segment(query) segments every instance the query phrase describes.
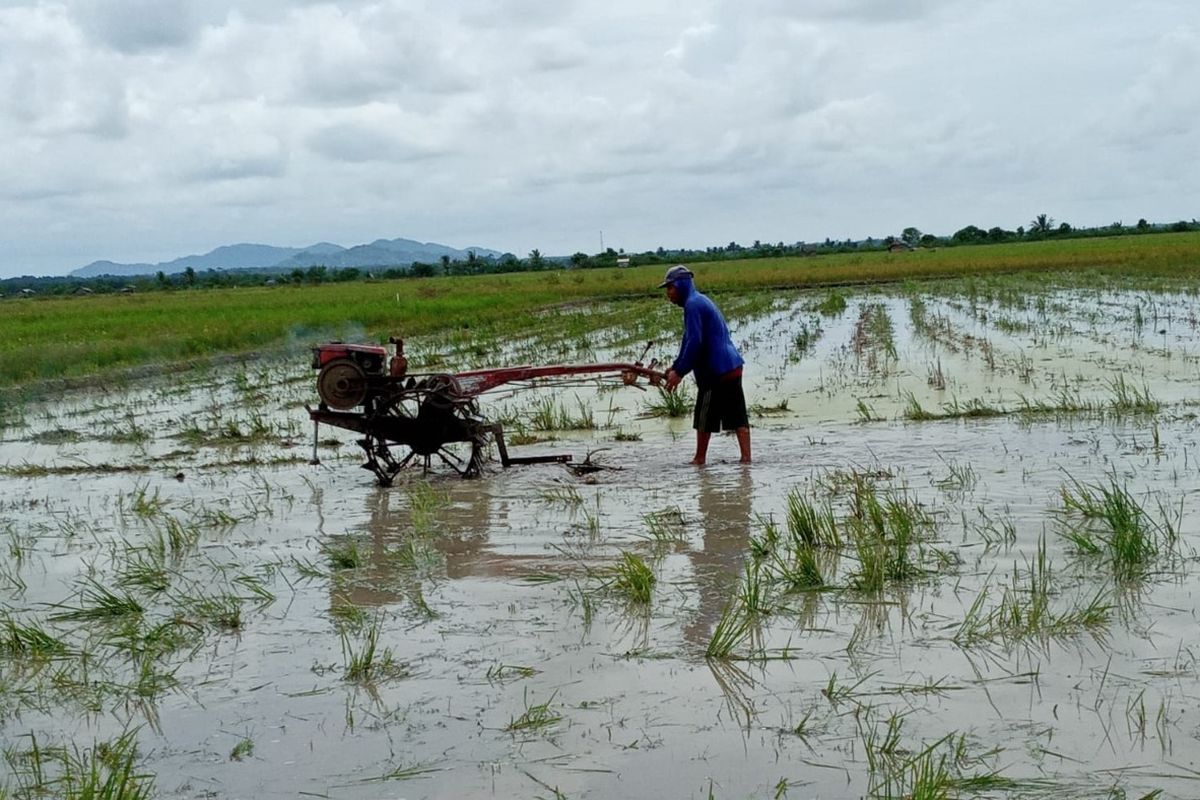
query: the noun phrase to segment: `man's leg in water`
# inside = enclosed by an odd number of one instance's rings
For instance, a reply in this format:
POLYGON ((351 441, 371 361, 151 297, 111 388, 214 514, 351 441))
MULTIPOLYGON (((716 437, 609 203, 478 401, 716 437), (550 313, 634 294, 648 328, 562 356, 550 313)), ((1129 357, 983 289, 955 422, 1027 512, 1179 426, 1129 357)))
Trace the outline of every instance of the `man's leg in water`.
POLYGON ((751 463, 751 451, 750 428, 747 426, 736 428, 736 436, 740 451, 740 463, 746 464, 751 463))
POLYGON ((694 465, 704 465, 706 461, 706 455, 711 437, 711 433, 697 429, 696 436, 696 451, 695 456, 690 463, 694 465))

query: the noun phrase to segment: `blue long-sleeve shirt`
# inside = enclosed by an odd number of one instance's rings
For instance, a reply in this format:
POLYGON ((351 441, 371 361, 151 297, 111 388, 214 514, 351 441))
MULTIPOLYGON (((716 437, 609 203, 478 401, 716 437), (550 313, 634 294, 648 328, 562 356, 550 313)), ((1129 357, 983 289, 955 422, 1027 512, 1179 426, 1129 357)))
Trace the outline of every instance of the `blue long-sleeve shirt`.
POLYGON ((744 365, 744 361, 733 342, 724 318, 713 302, 705 295, 697 290, 689 277, 674 281, 681 299, 684 315, 684 331, 679 353, 671 367, 681 378, 694 371, 698 387, 708 387, 716 383, 720 377, 744 365))

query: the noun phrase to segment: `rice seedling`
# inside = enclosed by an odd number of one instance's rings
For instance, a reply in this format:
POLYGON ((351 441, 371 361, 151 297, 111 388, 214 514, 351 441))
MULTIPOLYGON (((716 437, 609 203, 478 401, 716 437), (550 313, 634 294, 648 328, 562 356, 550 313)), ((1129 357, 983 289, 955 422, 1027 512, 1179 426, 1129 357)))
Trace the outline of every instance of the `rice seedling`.
POLYGON ((1110 404, 1111 411, 1115 414, 1139 414, 1156 413, 1160 408, 1160 403, 1151 394, 1149 389, 1145 384, 1139 389, 1126 381, 1124 374, 1120 374, 1110 382, 1109 387, 1112 397, 1110 404))
POLYGON ((13 798, 57 797, 66 800, 148 800, 155 795, 155 780, 152 773, 144 772, 137 762, 139 757, 136 731, 129 731, 114 740, 94 743, 90 748, 80 749, 77 745, 45 747, 34 733, 27 734, 31 744, 25 749, 8 748, 4 757, 15 785, 11 787, 13 798))
POLYGON ((271 604, 276 600, 276 596, 265 585, 262 578, 254 575, 243 574, 232 578, 232 583, 250 592, 250 596, 241 599, 255 600, 260 607, 271 604))
POLYGON ((837 671, 832 671, 825 687, 821 688, 821 694, 834 706, 845 700, 852 698, 863 684, 874 677, 876 673, 868 673, 851 684, 839 683, 837 671))
POLYGON ((636 554, 624 551, 616 565, 611 568, 609 586, 624 597, 630 603, 642 605, 648 604, 652 598, 654 586, 657 580, 653 572, 643 559, 636 554))
POLYGON ((1063 486, 1060 491, 1064 513, 1077 515, 1092 524, 1091 528, 1069 528, 1064 534, 1078 552, 1087 555, 1106 555, 1118 579, 1130 579, 1140 576, 1158 557, 1162 548, 1174 544, 1173 526, 1153 520, 1138 501, 1113 477, 1105 484, 1088 485, 1073 479, 1070 486, 1063 486))
POLYGON ((971 464, 948 461, 939 454, 936 454, 948 471, 947 475, 933 481, 934 485, 945 491, 960 492, 966 492, 974 488, 978 481, 978 476, 971 464))
POLYGON ((177 614, 171 618, 151 623, 143 617, 127 618, 111 627, 102 640, 106 647, 125 653, 133 660, 151 660, 160 659, 185 647, 197 644, 202 630, 199 625, 177 614))
POLYGON ((682 545, 687 542, 683 513, 676 505, 648 513, 642 516, 647 529, 647 538, 658 547, 668 547, 682 545))
POLYGON ((906 798, 910 800, 949 800, 957 795, 957 786, 947 766, 947 755, 943 753, 935 753, 938 742, 903 763, 898 769, 886 771, 880 796, 891 798, 906 798))
POLYGON ((968 401, 961 401, 957 398, 952 398, 949 402, 944 404, 940 413, 933 414, 933 418, 948 419, 972 419, 1002 416, 1007 413, 1003 409, 986 405, 980 398, 974 398, 968 401))
POLYGON ((925 410, 911 391, 906 394, 905 401, 905 407, 902 413, 902 417, 907 420, 914 421, 926 421, 938 419, 938 414, 925 410))
POLYGON ((177 557, 189 552, 197 543, 200 537, 200 529, 193 524, 185 523, 170 514, 160 514, 153 518, 159 527, 156 533, 159 542, 159 546, 167 552, 177 557))
MULTIPOLYGON (((129 509, 136 516, 143 519, 148 519, 163 513, 166 506, 166 500, 160 496, 160 492, 157 487, 152 494, 148 493, 148 483, 142 483, 135 486, 129 495, 129 509)), ((125 497, 119 497, 119 505, 124 509, 125 497)))
POLYGON ((229 760, 234 761, 242 761, 253 755, 255 745, 253 739, 246 737, 238 741, 231 750, 229 756, 229 760))
POLYGON ((939 357, 935 365, 930 365, 926 383, 932 388, 939 391, 944 391, 946 387, 946 380, 939 357))
POLYGON ((578 415, 573 415, 564 403, 560 403, 555 397, 543 397, 535 401, 533 410, 530 414, 530 424, 534 430, 545 431, 593 430, 597 427, 593 413, 580 398, 576 397, 578 415))
POLYGON ((44 661, 65 656, 68 652, 67 644, 35 623, 22 623, 6 615, 0 630, 0 656, 25 660, 33 662, 44 661))
POLYGON ((847 522, 849 537, 860 566, 851 577, 851 585, 856 589, 867 592, 878 592, 891 582, 903 583, 927 574, 931 571, 924 563, 931 558, 939 566, 951 558, 935 548, 926 548, 922 542, 933 521, 914 503, 903 497, 889 497, 881 502, 874 488, 860 483, 854 494, 854 514, 847 522))
POLYGON ((369 552, 353 537, 346 537, 341 540, 322 545, 322 550, 331 568, 338 570, 349 569, 358 569, 366 565, 369 558, 369 552))
POLYGON ((776 573, 788 591, 810 591, 824 588, 826 584, 816 550, 810 546, 798 545, 777 557, 775 564, 776 573))
POLYGON ((736 594, 736 598, 741 607, 742 612, 749 618, 766 616, 773 612, 770 604, 767 577, 759 561, 752 559, 748 559, 744 562, 742 576, 736 594))
POLYGON ((619 442, 637 442, 642 441, 642 434, 635 432, 629 432, 622 430, 618 430, 614 435, 613 440, 619 442))
POLYGON ((582 514, 583 520, 578 526, 587 537, 594 540, 599 536, 601 525, 600 498, 598 494, 595 499, 595 510, 585 509, 582 514))
POLYGON ((798 362, 813 349, 824 333, 818 321, 814 320, 800 323, 799 329, 792 339, 792 349, 789 355, 789 361, 798 362))
MULTIPOLYGON (((29 441, 37 444, 48 445, 57 445, 78 443, 84 436, 77 431, 67 428, 57 427, 35 433, 29 437, 29 441)), ((3 430, 3 423, 0 419, 0 430, 3 430)))
POLYGON ((752 632, 752 624, 750 618, 742 613, 741 605, 730 602, 724 607, 708 643, 705 653, 707 659, 724 660, 734 658, 734 651, 745 642, 752 632))
POLYGON ((862 399, 858 399, 856 405, 857 421, 861 423, 865 423, 883 421, 884 418, 878 415, 876 411, 862 399))
POLYGON ((432 575, 442 568, 445 562, 445 557, 428 538, 419 535, 408 538, 404 543, 388 552, 390 561, 402 569, 420 575, 432 575))
POLYGON ((830 290, 821 301, 814 306, 815 310, 824 316, 833 317, 838 316, 844 312, 848 305, 845 295, 836 290, 830 290))
POLYGON ((571 508, 583 505, 583 499, 575 486, 569 484, 562 486, 557 486, 546 489, 539 489, 538 496, 541 501, 549 505, 560 505, 571 508))
POLYGON ((331 607, 329 613, 340 632, 359 632, 365 627, 369 620, 367 613, 362 607, 342 598, 336 598, 336 602, 331 607))
POLYGON ((123 561, 116 572, 116 580, 122 587, 137 587, 150 592, 162 592, 168 588, 170 581, 169 573, 164 558, 164 552, 161 548, 147 547, 143 548, 129 548, 125 550, 123 561))
POLYGON ((1051 606, 1051 569, 1046 554, 1045 536, 1039 539, 1038 549, 1023 579, 1019 572, 1015 571, 1010 585, 1005 586, 999 605, 983 610, 989 592, 986 586, 979 593, 953 637, 954 641, 962 647, 997 641, 1007 643, 1055 638, 1069 638, 1088 631, 1095 632, 1109 623, 1113 606, 1101 589, 1089 598, 1077 600, 1064 610, 1056 611, 1051 606))
POLYGON ((749 412, 757 416, 768 416, 788 413, 788 399, 784 398, 773 405, 753 404, 749 407, 749 412))
POLYGON ((449 505, 449 496, 445 491, 437 488, 426 479, 409 484, 406 488, 406 494, 412 517, 412 523, 415 530, 419 532, 427 532, 432 530, 435 524, 437 514, 449 505))
POLYGON ((967 524, 964 511, 964 531, 972 527, 980 536, 987 548, 991 548, 1002 545, 1006 546, 1015 543, 1017 536, 1015 523, 1011 517, 1011 507, 1006 505, 1004 509, 1004 516, 999 519, 990 517, 982 505, 978 507, 979 522, 973 525, 967 524))
POLYGON ((532 667, 520 665, 497 664, 490 667, 486 674, 488 681, 501 681, 515 679, 522 679, 532 677, 540 672, 532 667))
POLYGON ((649 401, 645 404, 645 416, 676 418, 684 417, 690 413, 695 399, 688 388, 681 386, 671 393, 662 387, 657 387, 657 398, 649 401))
POLYGON ((786 519, 789 533, 795 543, 810 548, 840 548, 842 544, 842 537, 831 507, 827 504, 819 508, 802 494, 799 488, 794 488, 788 492, 786 499, 786 519))
POLYGON ((405 781, 420 777, 439 771, 437 767, 422 765, 417 765, 408 766, 399 766, 375 777, 364 778, 361 782, 405 781))
POLYGON ((379 648, 379 637, 381 629, 381 620, 377 616, 368 627, 362 640, 356 643, 351 641, 346 631, 341 631, 341 637, 344 668, 344 679, 351 682, 371 684, 408 677, 410 673, 409 667, 397 659, 390 647, 379 648))
POLYGON ((139 700, 153 702, 164 692, 178 688, 179 682, 174 676, 178 668, 169 670, 160 669, 156 657, 142 657, 135 659, 133 681, 126 687, 121 687, 139 700))
POLYGON ((137 417, 130 411, 125 417, 123 425, 110 425, 102 437, 106 440, 115 444, 141 445, 152 439, 153 435, 151 431, 139 424, 137 417))
POLYGON ((79 595, 80 603, 74 606, 63 603, 51 606, 62 610, 49 614, 48 619, 52 621, 79 622, 97 622, 115 620, 130 616, 140 616, 145 612, 144 607, 128 594, 118 595, 93 579, 88 579, 79 595))
POLYGON ((214 596, 189 599, 187 604, 191 613, 199 619, 225 631, 240 631, 244 625, 241 598, 227 594, 222 594, 214 596))
POLYGON ((531 705, 527 688, 524 695, 525 711, 518 717, 511 718, 509 724, 503 729, 511 733, 534 732, 543 731, 552 727, 562 720, 562 716, 550 707, 554 700, 556 693, 544 702, 531 705))

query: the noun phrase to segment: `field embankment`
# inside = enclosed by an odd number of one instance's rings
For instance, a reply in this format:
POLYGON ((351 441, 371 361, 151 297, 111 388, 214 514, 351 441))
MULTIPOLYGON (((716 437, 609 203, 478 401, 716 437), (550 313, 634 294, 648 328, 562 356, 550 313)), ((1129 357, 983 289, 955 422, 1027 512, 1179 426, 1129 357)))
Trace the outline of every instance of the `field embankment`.
MULTIPOLYGON (((381 340, 391 333, 410 335, 512 319, 553 304, 654 293, 662 268, 656 266, 631 269, 606 269, 348 283, 76 297, 9 300, 0 305, 0 383, 11 388, 52 380, 85 377, 150 363, 174 363, 285 345, 291 340, 303 344, 336 334, 381 340)), ((868 253, 719 262, 697 265, 700 286, 708 291, 729 292, 770 287, 796 287, 863 282, 883 282, 1032 271, 1113 271, 1181 277, 1200 274, 1200 233, 1186 233, 1038 242, 893 253, 868 253)))

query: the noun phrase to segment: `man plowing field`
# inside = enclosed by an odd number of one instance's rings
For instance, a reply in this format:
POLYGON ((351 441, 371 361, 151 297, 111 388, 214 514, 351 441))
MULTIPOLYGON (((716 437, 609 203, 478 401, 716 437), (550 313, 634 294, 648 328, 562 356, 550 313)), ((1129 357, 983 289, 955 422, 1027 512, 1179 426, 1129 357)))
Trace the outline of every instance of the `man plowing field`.
POLYGON ((669 269, 659 288, 665 288, 668 300, 684 309, 684 330, 679 353, 666 375, 666 390, 673 391, 688 373, 694 374, 698 392, 693 418, 693 426, 696 431, 696 450, 691 464, 705 465, 711 435, 722 430, 735 431, 739 447, 741 463, 751 463, 751 447, 749 423, 742 383, 744 361, 733 342, 722 314, 710 299, 696 289, 692 280, 694 274, 683 265, 675 265, 669 269))

